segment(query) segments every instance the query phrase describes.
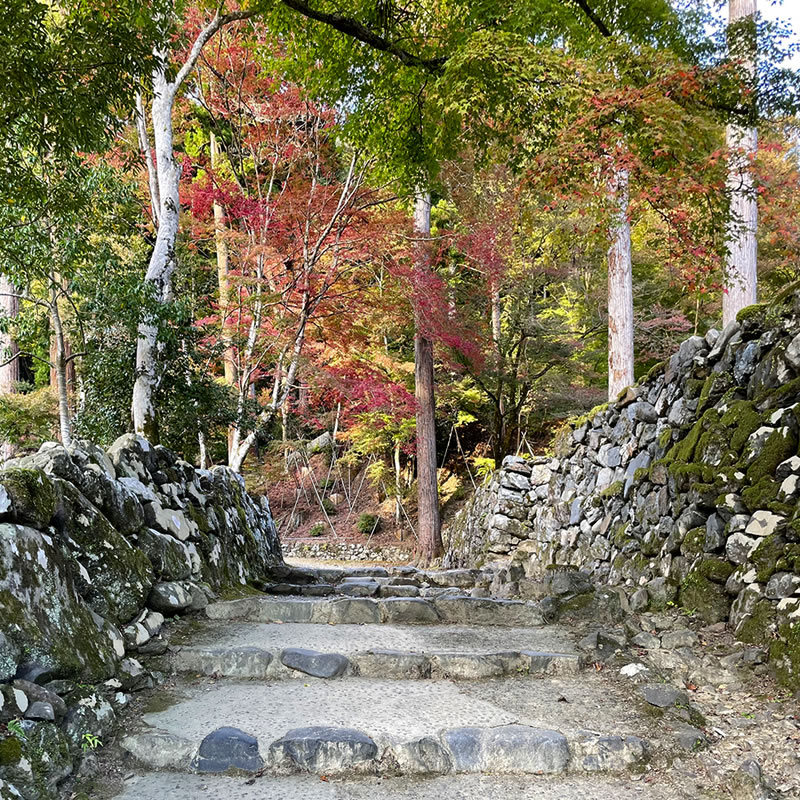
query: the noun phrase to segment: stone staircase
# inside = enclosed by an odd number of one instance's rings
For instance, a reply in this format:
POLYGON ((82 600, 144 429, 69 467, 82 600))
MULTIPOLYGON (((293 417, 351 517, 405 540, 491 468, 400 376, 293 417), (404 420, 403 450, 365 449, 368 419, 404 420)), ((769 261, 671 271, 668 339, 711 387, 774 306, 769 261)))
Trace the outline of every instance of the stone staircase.
POLYGON ((127 800, 218 798, 356 798, 379 793, 388 798, 538 798, 676 798, 686 796, 659 775, 665 750, 653 721, 623 686, 586 664, 566 629, 545 625, 538 604, 487 597, 492 574, 478 570, 423 572, 407 567, 288 570, 276 582, 262 587, 266 594, 210 604, 206 619, 186 644, 173 644, 166 659, 175 676, 175 690, 163 696, 120 743, 137 768, 121 796, 127 800))

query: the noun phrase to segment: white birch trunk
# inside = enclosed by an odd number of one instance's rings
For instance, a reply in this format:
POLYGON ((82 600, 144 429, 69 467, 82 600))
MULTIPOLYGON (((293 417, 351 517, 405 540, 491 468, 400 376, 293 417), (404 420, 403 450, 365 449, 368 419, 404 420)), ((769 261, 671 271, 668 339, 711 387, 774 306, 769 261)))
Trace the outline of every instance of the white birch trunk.
MULTIPOLYGON (((740 310, 757 302, 757 226, 758 222, 757 199, 751 163, 757 151, 757 128, 730 123, 725 131, 729 155, 727 185, 730 203, 730 208, 726 234, 727 248, 723 304, 723 327, 734 321, 740 310)), ((730 32, 729 45, 731 58, 740 59, 746 83, 751 84, 755 81, 755 43, 750 32, 744 29, 730 32)), ((756 0, 729 0, 729 24, 734 25, 755 16, 757 8, 756 0)))
MULTIPOLYGON (((153 99, 151 108, 155 157, 155 182, 150 182, 151 200, 158 189, 157 237, 145 278, 156 302, 167 304, 172 298, 172 277, 176 264, 176 248, 179 225, 179 186, 181 170, 174 157, 173 144, 173 110, 177 94, 195 67, 204 46, 224 24, 252 16, 255 11, 238 11, 222 16, 219 8, 213 18, 198 34, 185 61, 171 81, 167 77, 172 73, 167 52, 155 52, 158 63, 152 74, 153 99)), ((135 431, 154 442, 158 442, 158 435, 155 396, 162 373, 160 361, 157 323, 152 314, 144 313, 138 327, 136 377, 133 390, 132 411, 135 431)), ((141 146, 145 149, 145 157, 149 159, 143 104, 138 103, 137 124, 141 146)))
MULTIPOLYGON (((157 70, 153 75, 154 94, 152 109, 159 205, 157 237, 145 278, 157 302, 166 303, 171 299, 171 279, 176 264, 175 253, 179 223, 179 192, 180 170, 174 158, 172 117, 176 86, 167 81, 163 70, 157 70)), ((136 366, 137 374, 134 385, 132 406, 135 431, 151 441, 158 441, 157 421, 154 399, 159 379, 160 367, 158 355, 157 326, 151 316, 145 316, 139 324, 138 333, 136 366)))
POLYGON ((634 383, 634 338, 630 225, 628 218, 629 188, 629 175, 627 169, 616 167, 609 180, 608 187, 615 209, 609 229, 610 247, 608 251, 608 397, 613 402, 623 390, 634 383))

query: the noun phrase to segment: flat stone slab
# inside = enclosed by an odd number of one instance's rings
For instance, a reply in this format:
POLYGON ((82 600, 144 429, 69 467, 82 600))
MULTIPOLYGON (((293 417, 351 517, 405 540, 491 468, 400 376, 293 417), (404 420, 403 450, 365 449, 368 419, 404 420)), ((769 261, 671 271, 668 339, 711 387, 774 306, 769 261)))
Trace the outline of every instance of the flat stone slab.
POLYGON ((545 620, 537 603, 481 598, 445 593, 433 599, 415 598, 399 598, 373 599, 369 597, 337 598, 252 597, 210 604, 204 611, 210 619, 239 620, 255 622, 342 624, 388 623, 393 624, 437 624, 441 622, 466 625, 511 626, 542 626, 545 620))
POLYGON ((338 727, 312 726, 291 730, 270 746, 270 754, 273 766, 279 769, 283 768, 318 774, 336 774, 357 770, 368 765, 378 757, 379 749, 375 742, 365 734, 358 730, 338 727))
POLYGON ((291 669, 296 670, 311 676, 326 679, 336 678, 342 676, 351 664, 345 656, 335 653, 324 653, 302 648, 287 648, 281 652, 280 660, 283 665, 291 669))
POLYGON ((510 725, 496 728, 485 728, 467 727, 448 730, 441 736, 451 757, 454 772, 491 772, 497 774, 517 773, 538 774, 553 774, 565 772, 570 761, 570 751, 566 737, 558 731, 543 729, 520 725, 510 725))
POLYGON ((316 776, 263 777, 249 785, 240 778, 212 775, 191 775, 169 772, 162 772, 145 775, 137 775, 126 781, 118 800, 209 800, 214 797, 229 800, 381 800, 493 800, 603 800, 694 800, 691 794, 661 778, 654 784, 628 778, 604 775, 580 776, 532 776, 457 775, 430 779, 400 778, 385 779, 363 778, 352 781, 322 781, 316 776))

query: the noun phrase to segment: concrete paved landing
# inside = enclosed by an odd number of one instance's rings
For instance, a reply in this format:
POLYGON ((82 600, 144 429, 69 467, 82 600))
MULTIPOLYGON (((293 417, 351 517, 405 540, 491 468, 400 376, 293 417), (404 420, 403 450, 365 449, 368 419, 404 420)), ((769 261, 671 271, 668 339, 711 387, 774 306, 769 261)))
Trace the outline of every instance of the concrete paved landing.
POLYGON ((550 800, 687 800, 690 796, 677 788, 668 786, 661 781, 652 783, 598 775, 586 778, 552 778, 543 777, 505 778, 489 776, 453 776, 427 780, 369 778, 351 782, 321 781, 318 777, 260 778, 248 787, 242 779, 205 775, 192 775, 169 773, 155 773, 130 779, 118 800, 376 800, 432 800, 550 800))
POLYGON ((639 717, 627 698, 587 673, 575 677, 553 678, 543 681, 519 681, 511 678, 464 684, 447 680, 415 681, 345 678, 330 683, 317 680, 268 682, 204 682, 185 689, 183 700, 165 710, 143 716, 149 725, 197 742, 220 726, 234 726, 258 738, 263 751, 290 729, 314 725, 356 728, 371 736, 407 740, 462 726, 490 727, 515 723, 560 730, 568 736, 584 728, 601 734, 644 735, 652 728, 652 722, 639 717))
POLYGON ((423 653, 489 653, 512 650, 527 650, 564 653, 576 653, 572 638, 555 626, 538 628, 488 627, 449 625, 340 625, 332 626, 304 623, 283 624, 226 622, 205 625, 202 631, 192 636, 191 646, 235 647, 252 646, 275 652, 288 647, 300 647, 323 652, 336 652, 346 654, 374 649, 387 649, 423 653))

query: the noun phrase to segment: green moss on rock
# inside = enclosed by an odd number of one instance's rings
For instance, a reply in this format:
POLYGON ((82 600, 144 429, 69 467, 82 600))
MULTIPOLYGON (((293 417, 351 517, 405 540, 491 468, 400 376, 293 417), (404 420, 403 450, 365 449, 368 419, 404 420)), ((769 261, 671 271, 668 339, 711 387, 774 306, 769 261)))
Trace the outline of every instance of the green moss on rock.
POLYGON ((703 576, 700 571, 696 569, 689 573, 681 585, 679 592, 679 604, 688 611, 694 612, 700 619, 709 624, 726 620, 729 615, 731 602, 723 586, 716 583, 703 576))
POLYGON ((747 468, 746 473, 747 477, 753 484, 764 478, 774 476, 777 466, 796 452, 798 443, 796 434, 791 429, 776 429, 767 439, 764 443, 761 451, 747 468))
POLYGON ((771 504, 777 501, 778 493, 780 486, 776 481, 768 477, 764 477, 755 484, 743 490, 741 494, 742 500, 749 511, 752 513, 760 509, 765 509, 769 508, 771 504))
POLYGON ((719 584, 724 584, 727 580, 734 570, 734 565, 724 559, 717 557, 708 557, 703 559, 697 567, 697 571, 702 577, 719 584))
POLYGON ((43 528, 49 524, 55 513, 57 500, 55 490, 49 477, 40 469, 13 468, 0 471, 0 483, 6 491, 12 503, 11 520, 20 524, 43 528))

